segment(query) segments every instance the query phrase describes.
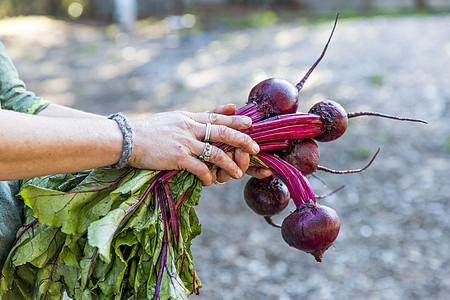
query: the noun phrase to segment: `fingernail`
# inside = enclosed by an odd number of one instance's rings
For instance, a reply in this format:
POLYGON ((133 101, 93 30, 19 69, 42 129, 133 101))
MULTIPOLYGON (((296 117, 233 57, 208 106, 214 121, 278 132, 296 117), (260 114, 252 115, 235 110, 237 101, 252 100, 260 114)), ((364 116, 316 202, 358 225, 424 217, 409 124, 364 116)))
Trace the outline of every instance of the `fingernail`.
POLYGON ((251 118, 247 117, 243 117, 241 120, 243 125, 248 126, 250 126, 252 122, 251 118))
POLYGON ((272 175, 272 172, 271 171, 267 169, 263 169, 262 172, 261 172, 264 177, 268 177, 272 175))
POLYGON ((243 173, 241 169, 238 169, 237 172, 236 171, 238 177, 236 178, 239 179, 243 177, 243 173))
POLYGON ((255 142, 253 142, 253 144, 252 148, 255 153, 257 153, 261 150, 260 149, 259 145, 255 142))

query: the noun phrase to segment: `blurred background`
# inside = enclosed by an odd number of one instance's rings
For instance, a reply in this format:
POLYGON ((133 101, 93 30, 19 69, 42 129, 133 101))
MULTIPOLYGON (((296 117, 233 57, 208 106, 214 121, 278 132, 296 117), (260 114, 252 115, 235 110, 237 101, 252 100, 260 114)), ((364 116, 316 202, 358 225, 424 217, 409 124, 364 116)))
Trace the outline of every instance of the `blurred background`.
MULTIPOLYGON (((204 286, 195 299, 447 299, 450 292, 450 2, 446 0, 342 0, 336 1, 290 0, 173 0, 169 1, 147 0, 0 0, 0 40, 6 47, 28 89, 53 102, 96 113, 107 114, 121 111, 135 117, 168 110, 206 111, 220 104, 232 103, 243 106, 253 85, 268 77, 281 77, 296 84, 320 55, 330 33, 336 13, 341 12, 337 28, 325 57, 310 77, 301 93, 300 111, 307 111, 314 103, 326 99, 338 101, 349 111, 375 111, 428 120, 428 125, 365 117, 352 119, 345 135, 337 141, 319 144, 321 151, 321 165, 336 169, 362 168, 380 146, 381 152, 371 167, 363 173, 350 175, 316 174, 326 183, 310 178, 317 195, 325 194, 343 185, 344 189, 320 202, 335 209, 341 217, 341 232, 333 248, 327 251, 321 264, 316 263, 312 256, 288 247, 282 239, 279 230, 268 225, 245 205, 242 192, 248 177, 204 189, 197 211, 202 225, 202 234, 194 240, 193 252, 195 265, 204 286)), ((274 219, 278 224, 293 210, 292 206, 274 219)))

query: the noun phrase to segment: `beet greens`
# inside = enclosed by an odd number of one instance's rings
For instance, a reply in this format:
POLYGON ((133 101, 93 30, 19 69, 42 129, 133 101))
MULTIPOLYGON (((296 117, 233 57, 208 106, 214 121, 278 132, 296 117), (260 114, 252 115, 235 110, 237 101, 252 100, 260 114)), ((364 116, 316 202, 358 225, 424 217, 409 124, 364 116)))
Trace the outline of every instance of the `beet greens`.
POLYGON ((43 177, 25 181, 21 193, 25 201, 26 224, 20 229, 13 248, 2 271, 0 290, 2 299, 31 299, 34 294, 39 300, 62 296, 64 289, 72 299, 127 299, 133 295, 136 299, 187 299, 189 294, 197 293, 201 285, 194 268, 190 248, 193 238, 201 232, 193 206, 197 205, 201 188, 201 181, 189 172, 139 170, 132 168, 121 170, 103 168, 81 173, 43 177))

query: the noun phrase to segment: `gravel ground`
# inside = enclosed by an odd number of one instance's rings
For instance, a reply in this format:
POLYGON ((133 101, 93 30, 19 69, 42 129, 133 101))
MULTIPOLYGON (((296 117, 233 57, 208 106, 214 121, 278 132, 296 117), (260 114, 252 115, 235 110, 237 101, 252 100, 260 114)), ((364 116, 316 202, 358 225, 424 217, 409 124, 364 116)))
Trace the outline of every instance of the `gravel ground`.
MULTIPOLYGON (((194 242, 193 251, 196 267, 204 285, 197 299, 447 299, 450 292, 450 184, 450 15, 431 16, 381 17, 340 21, 325 58, 309 79, 302 93, 300 110, 307 111, 314 103, 324 99, 338 100, 348 111, 368 110, 426 119, 427 125, 364 117, 352 120, 346 135, 334 142, 320 144, 322 165, 337 169, 360 168, 380 146, 381 151, 374 164, 364 173, 349 175, 318 174, 328 187, 313 178, 311 182, 317 194, 323 194, 345 184, 345 190, 320 201, 338 211, 343 225, 333 250, 326 251, 322 264, 315 263, 313 257, 289 247, 284 243, 278 230, 269 226, 245 206, 242 194, 246 179, 204 189, 197 211, 203 227, 202 234, 194 242)), ((106 115, 120 110, 135 116, 175 109, 202 111, 230 102, 242 105, 254 83, 269 77, 280 77, 296 83, 319 55, 332 27, 332 22, 315 25, 286 24, 258 29, 183 35, 143 27, 128 43, 125 35, 115 35, 114 28, 70 23, 40 18, 19 18, 0 22, 0 38, 7 48, 29 89, 54 102, 106 115)), ((289 210, 274 219, 280 223, 289 210)))

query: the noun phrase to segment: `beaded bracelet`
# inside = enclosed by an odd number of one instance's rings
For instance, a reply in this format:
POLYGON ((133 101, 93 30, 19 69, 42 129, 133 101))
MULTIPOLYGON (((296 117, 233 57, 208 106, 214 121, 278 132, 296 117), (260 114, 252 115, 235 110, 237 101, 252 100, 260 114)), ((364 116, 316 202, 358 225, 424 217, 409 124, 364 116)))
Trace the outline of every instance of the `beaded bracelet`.
POLYGON ((116 113, 109 116, 108 119, 111 119, 117 122, 122 132, 123 136, 123 147, 121 156, 118 162, 110 167, 116 169, 120 169, 126 167, 131 157, 133 149, 134 141, 133 143, 134 132, 132 127, 129 121, 122 113, 116 113))

